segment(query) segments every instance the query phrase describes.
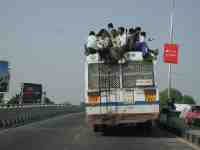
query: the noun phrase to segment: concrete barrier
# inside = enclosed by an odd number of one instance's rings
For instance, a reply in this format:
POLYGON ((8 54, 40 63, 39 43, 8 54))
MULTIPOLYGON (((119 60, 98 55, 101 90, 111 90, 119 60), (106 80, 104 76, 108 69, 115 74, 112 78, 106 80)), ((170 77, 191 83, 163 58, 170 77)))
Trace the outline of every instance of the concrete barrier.
POLYGON ((188 130, 185 134, 185 139, 194 144, 198 146, 200 146, 200 130, 194 130, 196 129, 192 130, 188 130))
POLYGON ((2 105, 4 106, 0 106, 0 128, 7 128, 17 126, 31 122, 44 119, 51 117, 68 113, 78 112, 79 110, 74 109, 68 105, 18 105, 14 106, 8 105, 2 105))

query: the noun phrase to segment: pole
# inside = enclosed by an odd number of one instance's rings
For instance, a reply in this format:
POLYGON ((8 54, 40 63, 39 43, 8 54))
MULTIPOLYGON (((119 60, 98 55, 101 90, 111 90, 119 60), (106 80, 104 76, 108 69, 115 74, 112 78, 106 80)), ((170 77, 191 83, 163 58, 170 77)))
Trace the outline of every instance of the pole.
MULTIPOLYGON (((173 43, 174 33, 174 27, 172 26, 174 26, 173 22, 174 16, 175 2, 175 0, 172 0, 172 8, 170 16, 170 42, 173 43)), ((172 67, 172 66, 173 65, 169 64, 168 77, 168 99, 171 99, 171 87, 172 85, 171 86, 172 80, 172 73, 171 75, 172 67)))
POLYGON ((19 105, 22 105, 23 103, 23 95, 24 83, 21 84, 21 89, 19 101, 19 105))

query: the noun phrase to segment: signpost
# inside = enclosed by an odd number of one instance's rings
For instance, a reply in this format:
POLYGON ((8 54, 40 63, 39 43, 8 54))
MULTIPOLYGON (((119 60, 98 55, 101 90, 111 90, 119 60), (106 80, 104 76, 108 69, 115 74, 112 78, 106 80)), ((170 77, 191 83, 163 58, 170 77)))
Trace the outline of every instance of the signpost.
POLYGON ((164 52, 163 59, 165 63, 176 64, 178 64, 178 45, 176 44, 170 44, 168 43, 164 45, 164 52))
POLYGON ((175 44, 173 40, 174 40, 174 29, 173 24, 174 26, 173 22, 174 14, 175 4, 175 0, 172 0, 172 8, 170 18, 170 43, 168 43, 164 45, 164 54, 163 58, 164 62, 169 64, 168 79, 168 99, 171 99, 171 93, 170 95, 171 87, 171 65, 174 64, 178 64, 178 55, 179 49, 177 48, 179 48, 177 44, 175 44))
POLYGON ((3 93, 8 92, 9 84, 10 77, 9 70, 9 65, 8 61, 0 61, 0 93, 3 93))
POLYGON ((42 86, 41 84, 29 83, 23 83, 22 86, 22 102, 25 103, 31 103, 29 104, 36 103, 41 103, 42 99, 42 86))

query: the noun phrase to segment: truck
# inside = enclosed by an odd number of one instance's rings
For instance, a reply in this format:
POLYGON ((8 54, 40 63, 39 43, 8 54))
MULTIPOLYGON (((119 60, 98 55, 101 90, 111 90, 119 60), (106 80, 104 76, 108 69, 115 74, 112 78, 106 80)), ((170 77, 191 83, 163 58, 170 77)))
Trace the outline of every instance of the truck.
POLYGON ((114 63, 108 63, 101 60, 98 53, 88 55, 85 59, 85 96, 84 100, 86 111, 86 116, 88 124, 92 127, 94 131, 104 131, 104 129, 111 126, 124 125, 128 125, 135 124, 144 123, 148 126, 151 127, 154 121, 158 119, 159 115, 159 92, 156 77, 156 60, 145 60, 142 56, 142 52, 137 52, 131 51, 125 53, 125 62, 121 61, 114 63))

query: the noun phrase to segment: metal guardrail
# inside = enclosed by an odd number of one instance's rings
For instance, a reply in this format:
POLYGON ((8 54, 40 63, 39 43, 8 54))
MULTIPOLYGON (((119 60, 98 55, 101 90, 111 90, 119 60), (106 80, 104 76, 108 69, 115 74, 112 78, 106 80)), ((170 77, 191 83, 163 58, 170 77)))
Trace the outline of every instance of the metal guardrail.
POLYGON ((77 112, 79 111, 76 107, 72 105, 72 106, 60 104, 56 104, 58 105, 0 105, 0 129, 2 128, 6 128, 18 126, 28 123, 49 118, 55 116, 64 114, 69 113, 77 112))

